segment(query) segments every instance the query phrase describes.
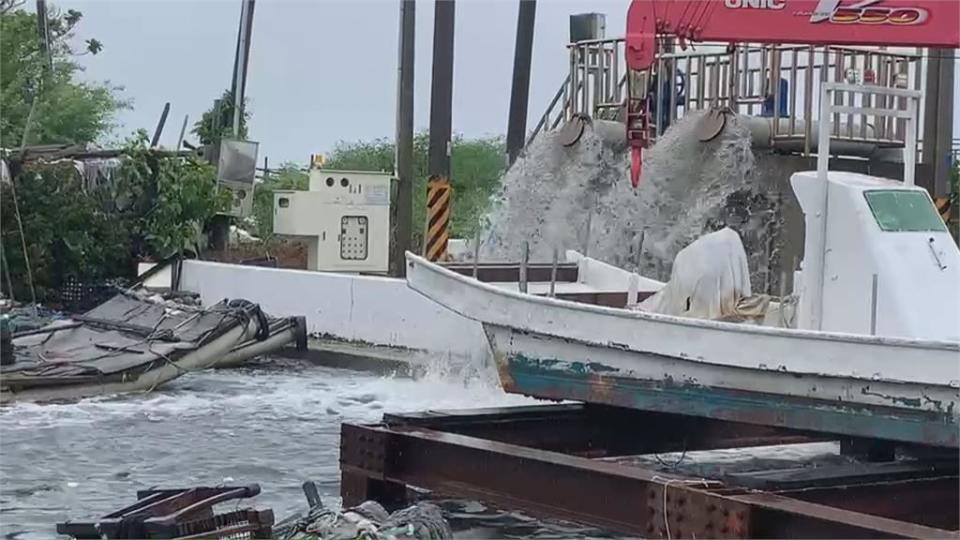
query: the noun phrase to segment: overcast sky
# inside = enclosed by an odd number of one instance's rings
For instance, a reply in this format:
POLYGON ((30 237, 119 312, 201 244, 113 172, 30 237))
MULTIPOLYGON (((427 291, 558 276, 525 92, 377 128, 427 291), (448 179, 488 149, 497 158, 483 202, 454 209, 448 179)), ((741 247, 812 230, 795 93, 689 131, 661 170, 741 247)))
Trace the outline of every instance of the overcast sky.
MULTIPOLYGON (((260 155, 269 157, 272 165, 288 161, 305 163, 311 153, 328 151, 338 142, 394 136, 399 4, 397 0, 257 0, 247 90, 251 110, 250 137, 261 143, 260 155)), ((121 137, 140 127, 152 131, 166 100, 171 102, 171 111, 161 143, 174 146, 185 113, 192 124, 230 84, 241 0, 53 0, 61 9, 76 8, 84 14, 76 39, 96 38, 105 44, 101 54, 81 56, 88 80, 109 81, 125 88, 123 95, 133 101, 133 109, 120 114, 117 135, 121 137)), ((453 131, 470 136, 505 134, 506 128, 518 0, 457 0, 453 131)), ((537 10, 528 125, 531 129, 567 74, 568 15, 595 11, 606 14, 607 37, 622 37, 629 0, 539 0, 537 10)), ((428 125, 434 1, 417 0, 416 89, 416 128, 428 125)), ((960 135, 960 102, 954 112, 954 137, 960 135)), ((954 82, 960 88, 960 73, 954 82)))
MULTIPOLYGON (((257 0, 247 87, 251 111, 250 138, 261 142, 260 155, 270 158, 271 165, 286 161, 306 162, 311 153, 328 151, 338 142, 394 136, 399 3, 395 0, 257 0)), ((230 84, 241 0, 59 0, 57 7, 83 11, 77 39, 95 37, 105 45, 101 54, 81 56, 88 80, 107 80, 125 88, 123 95, 133 100, 133 109, 120 114, 120 136, 142 127, 152 131, 166 101, 171 102, 171 111, 161 143, 174 146, 185 113, 192 124, 230 84)), ((457 0, 453 129, 468 136, 505 133, 506 128, 518 4, 516 0, 457 0)), ((623 36, 628 0, 540 0, 537 10, 530 102, 530 123, 540 116, 567 72, 568 15, 593 11, 607 14, 607 36, 623 36)), ((416 128, 428 125, 434 2, 418 0, 416 36, 416 128)))

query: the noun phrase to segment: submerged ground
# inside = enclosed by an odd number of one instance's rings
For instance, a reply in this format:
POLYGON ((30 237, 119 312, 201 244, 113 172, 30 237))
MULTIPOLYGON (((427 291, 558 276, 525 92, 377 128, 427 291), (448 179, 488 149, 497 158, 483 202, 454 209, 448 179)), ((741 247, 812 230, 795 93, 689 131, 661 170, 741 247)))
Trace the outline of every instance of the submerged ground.
MULTIPOLYGON (((476 407, 529 402, 524 398, 506 395, 492 382, 475 381, 468 383, 430 376, 417 380, 295 364, 208 372, 188 375, 153 393, 88 400, 72 404, 20 404, 0 409, 0 538, 53 538, 57 521, 91 519, 134 502, 136 490, 148 487, 260 483, 263 492, 255 499, 258 505, 272 507, 278 519, 306 508, 300 485, 306 478, 316 482, 327 502, 337 502, 339 494, 339 430, 341 421, 378 421, 383 412, 476 407)), ((448 501, 442 504, 462 537, 548 537, 593 536, 599 532, 556 523, 542 523, 517 514, 499 513, 474 502, 448 501)))
MULTIPOLYGON (((136 490, 156 486, 167 487, 259 483, 263 491, 254 500, 259 507, 272 507, 278 520, 306 507, 300 486, 305 479, 314 480, 328 504, 339 504, 339 434, 342 421, 377 422, 383 413, 528 404, 534 400, 504 394, 493 379, 475 374, 468 383, 459 375, 429 373, 418 380, 280 361, 257 367, 189 374, 152 393, 92 399, 70 404, 21 404, 0 408, 0 539, 45 539, 55 537, 55 523, 67 520, 91 520, 134 502, 136 490)), ((843 460, 834 443, 683 453, 636 458, 641 466, 671 470, 695 477, 716 477, 725 471, 790 467, 803 460, 809 465, 843 460)), ((601 531, 569 523, 532 519, 520 513, 500 511, 474 501, 439 501, 459 538, 590 538, 611 536, 601 531)))

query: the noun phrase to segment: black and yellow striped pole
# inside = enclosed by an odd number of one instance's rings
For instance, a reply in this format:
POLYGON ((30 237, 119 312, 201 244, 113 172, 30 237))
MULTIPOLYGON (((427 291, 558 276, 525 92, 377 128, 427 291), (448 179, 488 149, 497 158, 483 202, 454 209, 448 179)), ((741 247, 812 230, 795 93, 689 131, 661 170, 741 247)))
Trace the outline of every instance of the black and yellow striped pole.
POLYGON ((449 236, 448 230, 452 205, 452 189, 447 178, 431 176, 427 184, 426 231, 424 239, 424 254, 428 260, 435 262, 445 260, 447 255, 447 248, 449 236))

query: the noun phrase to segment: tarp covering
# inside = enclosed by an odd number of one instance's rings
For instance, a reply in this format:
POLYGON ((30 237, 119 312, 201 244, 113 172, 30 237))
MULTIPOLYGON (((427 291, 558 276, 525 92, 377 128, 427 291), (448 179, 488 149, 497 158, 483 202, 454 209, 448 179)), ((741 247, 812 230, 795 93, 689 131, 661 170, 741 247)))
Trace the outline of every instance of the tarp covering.
POLYGON ((705 319, 738 320, 762 318, 769 304, 769 297, 752 295, 747 257, 739 235, 729 227, 700 237, 678 252, 673 264, 670 280, 662 289, 638 305, 639 310, 671 315, 705 319))
POLYGON ((177 360, 183 355, 202 346, 232 328, 249 320, 251 308, 238 304, 235 308, 222 303, 206 310, 143 298, 130 293, 121 293, 81 316, 54 322, 49 328, 64 326, 63 330, 41 333, 14 338, 17 362, 2 368, 3 386, 28 386, 38 384, 56 384, 60 380, 108 376, 177 360))

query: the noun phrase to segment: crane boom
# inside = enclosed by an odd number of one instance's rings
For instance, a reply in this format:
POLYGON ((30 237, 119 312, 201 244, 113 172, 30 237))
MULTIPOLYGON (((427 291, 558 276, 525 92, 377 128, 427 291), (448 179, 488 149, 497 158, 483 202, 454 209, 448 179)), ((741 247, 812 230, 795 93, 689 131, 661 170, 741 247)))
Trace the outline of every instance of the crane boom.
MULTIPOLYGON (((948 48, 960 48, 960 0, 633 0, 628 10, 626 37, 626 63, 629 70, 646 70, 653 66, 657 57, 657 35, 673 35, 683 47, 686 42, 703 41, 737 43, 780 43, 822 45, 909 46, 948 48)), ((639 105, 628 104, 627 119, 627 137, 632 149, 632 182, 635 187, 639 181, 641 150, 649 145, 649 104, 644 100, 639 105)))

